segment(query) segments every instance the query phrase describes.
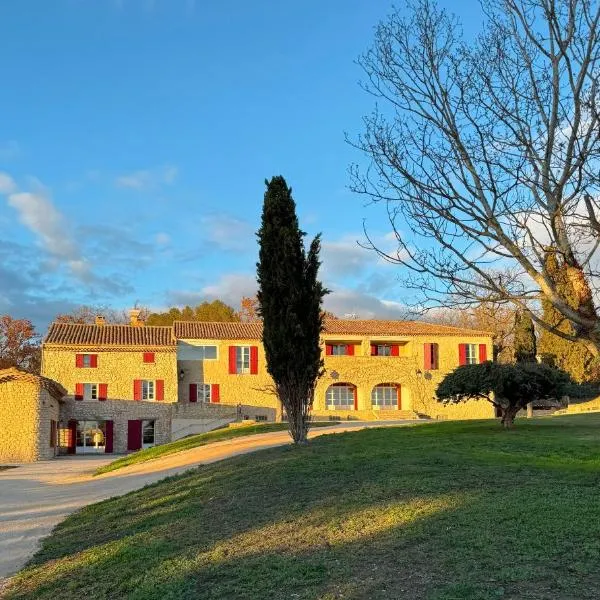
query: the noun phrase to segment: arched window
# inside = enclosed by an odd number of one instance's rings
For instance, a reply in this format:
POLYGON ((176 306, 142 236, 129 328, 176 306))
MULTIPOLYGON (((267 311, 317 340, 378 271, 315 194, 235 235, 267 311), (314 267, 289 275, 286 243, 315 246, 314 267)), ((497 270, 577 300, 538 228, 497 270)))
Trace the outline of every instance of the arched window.
POLYGON ((372 406, 375 409, 401 409, 401 388, 400 384, 390 383, 378 384, 373 388, 371 396, 372 406))
POLYGON ((329 387, 326 392, 326 408, 329 410, 354 410, 356 406, 356 386, 349 383, 336 383, 329 387))

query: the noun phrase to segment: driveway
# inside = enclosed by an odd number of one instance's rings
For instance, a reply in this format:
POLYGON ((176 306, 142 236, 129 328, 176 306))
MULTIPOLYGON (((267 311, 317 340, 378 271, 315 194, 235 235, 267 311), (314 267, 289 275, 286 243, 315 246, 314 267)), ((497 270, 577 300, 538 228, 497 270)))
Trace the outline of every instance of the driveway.
MULTIPOLYGON (((95 477, 91 476, 97 468, 114 460, 115 456, 72 456, 20 466, 16 468, 0 471, 0 593, 3 587, 2 579, 20 570, 39 547, 40 540, 49 534, 55 526, 70 514, 89 504, 130 492, 167 477, 200 465, 214 462, 234 456, 268 448, 289 444, 290 438, 287 432, 273 432, 217 442, 95 477)), ((325 434, 356 430, 371 427, 413 425, 415 421, 388 421, 384 422, 358 422, 313 429, 309 435, 310 439, 325 434)))

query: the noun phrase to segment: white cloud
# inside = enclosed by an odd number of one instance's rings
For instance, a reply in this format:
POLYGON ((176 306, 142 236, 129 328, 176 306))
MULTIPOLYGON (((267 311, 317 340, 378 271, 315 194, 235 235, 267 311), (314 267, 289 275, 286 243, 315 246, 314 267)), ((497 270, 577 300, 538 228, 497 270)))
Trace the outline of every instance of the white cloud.
POLYGON ((332 293, 326 296, 324 302, 324 308, 341 318, 343 318, 351 315, 356 318, 363 319, 373 319, 377 318, 398 319, 406 318, 408 312, 407 307, 396 301, 381 299, 375 296, 352 289, 342 288, 332 290, 332 293))
POLYGON ((6 173, 0 171, 0 194, 7 195, 13 193, 18 189, 12 177, 6 173))
POLYGON ((171 292, 168 296, 168 302, 179 306, 186 305, 196 305, 201 302, 219 299, 233 307, 238 308, 242 297, 255 295, 257 291, 257 284, 255 276, 245 273, 231 273, 223 275, 213 283, 205 286, 198 291, 189 291, 184 290, 175 292, 171 292))
POLYGON ((376 257, 373 252, 359 246, 355 237, 350 236, 346 236, 341 239, 336 241, 331 241, 323 240, 322 245, 321 257, 322 261, 321 274, 324 280, 336 279, 341 277, 358 275, 368 267, 376 262, 376 257))
POLYGON ((156 189, 164 185, 170 185, 174 183, 178 175, 178 168, 173 165, 165 165, 165 166, 144 170, 140 170, 127 174, 122 175, 116 178, 115 183, 117 187, 132 189, 139 191, 147 191, 156 189))
POLYGON ((80 260, 79 250, 69 235, 68 228, 62 215, 54 205, 49 198, 39 193, 23 192, 16 192, 9 195, 8 204, 17 210, 21 222, 39 237, 43 245, 53 256, 75 262, 80 260))
POLYGON ((250 223, 237 217, 223 213, 203 216, 201 220, 205 230, 207 241, 223 250, 227 250, 234 251, 247 249, 251 245, 256 246, 256 241, 254 237, 255 232, 250 223))
POLYGON ((156 234, 155 239, 156 244, 161 245, 159 246, 164 246, 169 244, 171 240, 171 238, 168 234, 163 232, 160 232, 156 234))

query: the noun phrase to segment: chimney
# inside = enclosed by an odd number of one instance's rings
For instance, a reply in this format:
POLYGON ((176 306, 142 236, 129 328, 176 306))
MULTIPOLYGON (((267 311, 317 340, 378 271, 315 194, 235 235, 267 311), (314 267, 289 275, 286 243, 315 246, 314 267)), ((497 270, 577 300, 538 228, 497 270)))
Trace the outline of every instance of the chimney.
POLYGON ((98 326, 104 326, 106 323, 105 317, 102 315, 96 315, 95 320, 95 324, 98 326))
POLYGON ((144 321, 140 318, 141 310, 135 308, 130 310, 129 309, 130 325, 133 327, 140 327, 144 325, 144 321))

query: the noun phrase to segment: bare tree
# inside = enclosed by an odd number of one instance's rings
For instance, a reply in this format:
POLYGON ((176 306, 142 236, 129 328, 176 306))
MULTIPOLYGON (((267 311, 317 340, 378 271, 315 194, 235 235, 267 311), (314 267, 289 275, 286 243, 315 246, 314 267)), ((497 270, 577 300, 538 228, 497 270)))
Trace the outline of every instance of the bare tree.
POLYGON ((498 0, 483 3, 486 27, 472 43, 463 42, 459 21, 428 0, 417 0, 404 11, 396 11, 377 27, 374 47, 358 60, 367 77, 362 86, 377 98, 377 108, 365 120, 365 132, 352 143, 371 159, 367 168, 351 167, 353 190, 385 205, 400 247, 393 256, 369 244, 384 257, 407 267, 406 285, 421 292, 423 307, 445 304, 471 305, 483 302, 508 302, 531 313, 537 324, 567 339, 582 341, 596 356, 600 354, 600 320, 594 300, 598 271, 597 251, 600 244, 598 156, 600 152, 598 97, 600 71, 599 0, 498 0), (543 266, 546 251, 559 253, 578 299, 575 307, 569 303, 543 266), (556 330, 538 311, 541 299, 549 301, 573 326, 573 336, 556 330))

